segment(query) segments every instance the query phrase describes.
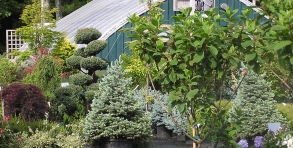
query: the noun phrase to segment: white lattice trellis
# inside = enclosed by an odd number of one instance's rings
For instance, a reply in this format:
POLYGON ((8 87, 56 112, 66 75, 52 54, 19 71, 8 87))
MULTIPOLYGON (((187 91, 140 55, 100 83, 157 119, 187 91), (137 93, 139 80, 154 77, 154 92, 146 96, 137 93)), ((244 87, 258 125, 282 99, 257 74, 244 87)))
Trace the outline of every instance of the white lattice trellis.
POLYGON ((13 57, 12 58, 11 54, 13 51, 14 50, 19 50, 22 46, 24 44, 21 38, 15 34, 15 30, 6 30, 6 46, 7 58, 12 59, 13 57))

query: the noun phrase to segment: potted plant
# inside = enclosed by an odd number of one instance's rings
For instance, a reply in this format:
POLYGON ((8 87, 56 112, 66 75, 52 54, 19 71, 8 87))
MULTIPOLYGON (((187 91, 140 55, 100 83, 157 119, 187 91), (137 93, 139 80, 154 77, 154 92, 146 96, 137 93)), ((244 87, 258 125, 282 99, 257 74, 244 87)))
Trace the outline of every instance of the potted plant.
POLYGON ((148 140, 152 137, 151 131, 151 127, 150 116, 142 111, 140 105, 134 97, 133 91, 130 87, 132 82, 131 83, 131 78, 124 77, 125 73, 121 66, 122 62, 121 60, 116 60, 107 70, 106 74, 100 81, 98 90, 93 101, 91 105, 91 109, 87 115, 85 121, 83 125, 83 133, 86 140, 91 141, 98 144, 102 147, 109 148, 131 148, 131 140, 136 139, 148 140))

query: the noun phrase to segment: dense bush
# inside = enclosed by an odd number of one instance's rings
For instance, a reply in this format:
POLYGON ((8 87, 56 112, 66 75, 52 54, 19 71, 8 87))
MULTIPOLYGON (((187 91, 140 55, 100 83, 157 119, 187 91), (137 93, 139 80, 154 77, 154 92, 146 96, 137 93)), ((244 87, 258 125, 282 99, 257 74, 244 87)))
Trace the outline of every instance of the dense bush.
POLYGON ((71 83, 75 85, 85 86, 90 84, 92 81, 92 77, 90 75, 86 75, 82 73, 76 73, 78 74, 71 75, 69 78, 71 83))
POLYGON ((20 83, 14 83, 2 90, 2 97, 4 98, 5 102, 5 114, 10 116, 15 115, 20 116, 29 121, 43 118, 46 111, 47 113, 48 109, 48 105, 46 101, 46 99, 43 95, 41 89, 33 85, 29 84, 28 85, 20 83))
POLYGON ((89 44, 91 41, 96 40, 101 37, 101 34, 97 29, 93 28, 85 28, 81 29, 77 31, 74 39, 76 44, 89 44))
POLYGON ((66 120, 70 120, 71 121, 75 119, 76 117, 74 116, 76 111, 78 110, 78 105, 81 91, 79 87, 75 85, 69 85, 69 86, 57 88, 54 93, 56 98, 52 103, 52 105, 51 109, 55 119, 58 121, 62 121, 62 119, 65 124, 68 121, 65 121, 65 116, 67 117, 66 120))
POLYGON ((33 69, 32 73, 26 75, 22 82, 26 84, 31 84, 36 86, 42 90, 43 91, 43 95, 50 101, 54 99, 54 90, 58 87, 60 86, 61 80, 61 65, 53 58, 47 55, 38 57, 36 62, 36 66, 33 69))
POLYGON ((99 40, 95 40, 91 42, 86 46, 86 48, 84 50, 85 53, 90 56, 96 56, 96 54, 98 54, 100 52, 106 47, 107 43, 106 41, 99 40))

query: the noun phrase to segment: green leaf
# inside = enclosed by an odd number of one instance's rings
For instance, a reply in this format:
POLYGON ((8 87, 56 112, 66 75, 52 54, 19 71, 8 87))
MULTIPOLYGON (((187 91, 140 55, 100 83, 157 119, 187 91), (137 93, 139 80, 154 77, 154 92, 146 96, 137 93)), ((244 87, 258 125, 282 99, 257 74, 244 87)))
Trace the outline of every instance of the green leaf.
POLYGON ((213 56, 216 57, 216 56, 218 53, 218 52, 217 48, 212 45, 208 47, 210 48, 209 49, 213 56))
POLYGON ((253 71, 257 73, 261 72, 260 71, 260 65, 257 63, 256 62, 253 68, 253 71))
POLYGON ((158 19, 157 21, 155 17, 151 17, 151 22, 154 26, 158 26, 159 22, 158 19))
POLYGON ((178 40, 175 42, 175 46, 179 46, 177 45, 184 43, 184 40, 178 40))
POLYGON ((186 96, 187 99, 191 99, 195 97, 194 96, 198 93, 199 90, 198 89, 194 89, 190 91, 189 91, 186 96))
POLYGON ((186 104, 183 102, 181 102, 177 104, 177 108, 180 113, 183 114, 184 114, 184 113, 186 110, 186 104))
POLYGON ((232 130, 231 131, 230 130, 228 134, 231 138, 232 137, 236 134, 236 130, 232 130))
POLYGON ((170 65, 177 65, 178 63, 179 62, 175 59, 174 58, 171 62, 170 60, 170 65))
POLYGON ((159 63, 158 62, 158 67, 161 68, 162 68, 163 65, 166 65, 167 60, 165 59, 161 59, 159 63))
POLYGON ((164 42, 161 40, 157 40, 156 42, 156 46, 160 49, 162 49, 164 46, 164 42))
POLYGON ((181 100, 181 98, 173 93, 170 93, 169 98, 168 96, 168 101, 171 102, 177 101, 181 100))
POLYGON ((204 58, 204 52, 202 51, 197 53, 196 53, 194 57, 195 62, 198 63, 204 58))
POLYGON ((290 58, 290 62, 293 66, 293 57, 290 58))
POLYGON ((248 52, 245 57, 245 60, 248 62, 252 60, 256 57, 256 53, 252 52, 248 52))
POLYGON ((217 64, 216 60, 213 58, 209 58, 210 64, 211 69, 212 69, 216 68, 217 64))
POLYGON ((252 45, 253 43, 253 41, 251 40, 247 40, 249 41, 246 41, 242 43, 241 44, 244 49, 248 48, 247 47, 252 45))
POLYGON ((277 30, 275 31, 283 30, 287 29, 287 27, 279 25, 275 25, 271 27, 271 30, 277 30))
POLYGON ((170 73, 169 72, 168 76, 171 82, 175 83, 176 80, 176 76, 174 70, 172 69, 170 73))
POLYGON ((274 50, 278 50, 282 48, 291 44, 292 42, 288 40, 284 41, 281 41, 276 44, 274 48, 274 50))

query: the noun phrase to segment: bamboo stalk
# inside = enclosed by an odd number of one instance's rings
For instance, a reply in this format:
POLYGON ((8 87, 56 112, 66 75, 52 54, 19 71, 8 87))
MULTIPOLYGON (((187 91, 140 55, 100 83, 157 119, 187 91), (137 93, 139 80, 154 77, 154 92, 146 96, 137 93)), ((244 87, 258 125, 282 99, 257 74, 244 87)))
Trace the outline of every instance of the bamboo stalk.
MULTIPOLYGON (((193 137, 197 136, 196 135, 196 128, 194 126, 192 129, 193 137)), ((197 142, 193 141, 193 148, 196 148, 196 143, 197 142)))

